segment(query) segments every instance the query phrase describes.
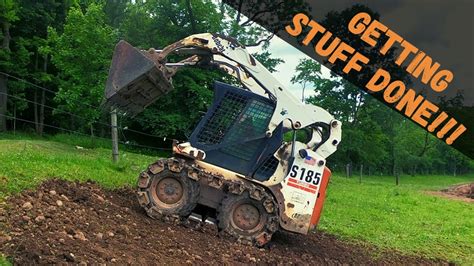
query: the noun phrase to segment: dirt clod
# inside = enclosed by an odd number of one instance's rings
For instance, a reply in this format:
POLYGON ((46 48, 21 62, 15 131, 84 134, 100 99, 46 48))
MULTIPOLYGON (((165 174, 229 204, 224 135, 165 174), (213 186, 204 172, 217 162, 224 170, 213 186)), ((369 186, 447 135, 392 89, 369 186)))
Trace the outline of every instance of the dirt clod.
POLYGON ((271 243, 263 249, 239 244, 234 241, 219 237, 215 225, 203 226, 198 229, 191 227, 173 225, 150 219, 138 204, 134 190, 128 188, 114 191, 107 191, 92 183, 75 183, 59 180, 49 180, 33 191, 26 191, 7 200, 8 207, 3 215, 4 221, 0 231, 0 253, 4 254, 15 264, 58 264, 71 263, 84 265, 109 263, 146 265, 153 264, 226 264, 302 264, 306 265, 325 264, 438 264, 447 262, 412 256, 405 256, 392 251, 381 250, 365 245, 357 245, 344 242, 331 235, 321 232, 311 233, 307 236, 285 233, 276 233, 271 243))
POLYGON ((83 232, 79 231, 77 231, 74 236, 74 238, 82 241, 86 241, 87 240, 83 232))
POLYGON ((35 220, 38 224, 39 223, 45 220, 45 216, 41 215, 40 215, 36 217, 35 220))
POLYGON ((104 198, 98 195, 96 195, 98 200, 101 202, 104 202, 106 200, 104 198))
POLYGON ((22 206, 23 209, 27 210, 31 210, 33 207, 32 203, 30 202, 25 202, 22 206))

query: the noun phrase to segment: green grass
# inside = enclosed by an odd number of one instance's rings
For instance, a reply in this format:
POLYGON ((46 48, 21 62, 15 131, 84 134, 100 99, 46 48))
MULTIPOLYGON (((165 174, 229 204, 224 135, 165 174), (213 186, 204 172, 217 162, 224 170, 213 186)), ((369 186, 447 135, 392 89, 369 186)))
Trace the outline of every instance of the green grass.
MULTIPOLYGON (((83 135, 61 134, 37 136, 39 135, 19 132, 15 134, 5 133, 0 133, 0 140, 47 140, 80 147, 92 149, 99 148, 110 149, 111 145, 111 140, 104 138, 91 137, 83 135)), ((150 148, 146 148, 134 146, 135 142, 131 141, 130 145, 127 145, 120 143, 118 148, 122 151, 144 154, 155 156, 167 156, 171 153, 167 151, 158 150, 150 148)))
POLYGON ((24 136, 15 136, 8 139, 0 139, 0 197, 19 192, 25 189, 34 187, 45 179, 57 177, 69 180, 77 180, 82 181, 93 180, 107 188, 114 188, 126 185, 134 185, 139 172, 159 157, 138 154, 121 150, 119 163, 115 164, 111 161, 111 150, 103 147, 91 148, 87 144, 84 139, 78 138, 76 143, 72 137, 58 137, 66 143, 49 140, 37 139, 28 139, 24 136), (89 147, 77 150, 76 146, 89 147))
POLYGON ((364 177, 361 185, 356 178, 348 179, 336 175, 331 181, 319 229, 340 236, 344 239, 371 243, 378 247, 395 249, 407 254, 418 254, 426 257, 441 258, 463 264, 474 265, 474 204, 443 198, 427 194, 426 191, 439 189, 458 183, 474 182, 474 176, 451 177, 447 176, 402 176, 400 186, 395 186, 395 181, 393 177, 364 177))
MULTIPOLYGON (((350 241, 369 243, 381 248, 395 249, 403 253, 442 258, 459 263, 474 265, 474 204, 451 200, 430 195, 424 192, 430 190, 437 190, 457 183, 474 182, 474 176, 451 177, 447 176, 419 176, 415 177, 401 176, 401 186, 395 186, 393 177, 364 177, 361 185, 357 178, 349 179, 335 175, 331 182, 319 229, 341 237, 350 241)), ((93 180, 107 188, 114 188, 126 185, 135 185, 138 173, 157 158, 169 154, 144 155, 122 150, 119 164, 113 164, 111 160, 110 143, 83 137, 78 138, 68 135, 40 138, 24 135, 16 135, 0 134, 0 198, 31 188, 48 178, 57 177, 69 180, 93 180), (77 145, 86 149, 76 149, 77 145)), ((0 265, 8 262, 0 256, 0 265)))
POLYGON ((0 266, 8 266, 12 265, 7 259, 7 258, 3 256, 0 254, 0 266))

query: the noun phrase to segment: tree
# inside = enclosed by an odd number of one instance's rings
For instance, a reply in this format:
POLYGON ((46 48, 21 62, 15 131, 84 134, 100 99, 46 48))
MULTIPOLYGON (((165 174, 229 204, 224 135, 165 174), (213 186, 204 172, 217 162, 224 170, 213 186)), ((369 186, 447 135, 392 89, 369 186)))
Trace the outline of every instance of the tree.
POLYGON ((260 0, 220 0, 218 2, 220 11, 224 19, 224 23, 228 25, 225 29, 225 34, 236 37, 241 43, 247 46, 258 46, 262 45, 267 46, 276 33, 281 30, 281 25, 289 24, 296 13, 308 11, 310 7, 307 1, 300 0, 288 1, 260 0))
POLYGON ((315 61, 310 59, 301 59, 295 70, 296 74, 291 79, 292 84, 301 84, 302 88, 302 102, 305 102, 305 90, 307 86, 315 85, 319 79, 321 81, 321 65, 315 61))
POLYGON ((375 156, 384 156, 383 151, 372 145, 366 145, 375 140, 382 142, 384 140, 378 136, 381 128, 371 123, 369 115, 370 111, 365 113, 361 117, 361 108, 364 104, 366 100, 366 94, 350 83, 343 79, 333 75, 331 78, 326 78, 321 75, 321 65, 312 59, 302 59, 295 69, 295 75, 291 78, 292 83, 297 83, 302 85, 303 89, 310 88, 314 90, 317 95, 309 97, 306 102, 317 105, 327 110, 343 123, 343 140, 339 148, 338 154, 345 154, 345 156, 335 156, 331 161, 338 162, 346 161, 350 166, 354 163, 360 163, 364 161, 371 161, 367 158, 375 156), (373 127, 368 127, 369 123, 373 127))
MULTIPOLYGON (((52 61, 58 70, 59 89, 56 95, 55 99, 58 103, 60 108, 81 116, 87 118, 86 124, 90 125, 100 117, 101 112, 100 108, 92 108, 95 106, 99 107, 103 98, 105 82, 107 77, 114 46, 117 40, 117 33, 113 28, 106 24, 106 18, 103 10, 103 6, 99 4, 90 4, 84 12, 79 6, 72 7, 68 13, 63 33, 59 34, 56 29, 50 28, 49 38, 52 44, 52 61)), ((84 124, 75 127, 78 129, 84 128, 84 124)))
POLYGON ((285 61, 280 58, 273 58, 271 53, 268 51, 264 50, 264 51, 257 53, 252 54, 255 58, 256 59, 266 67, 272 73, 276 71, 276 68, 279 64, 284 63, 284 62, 285 61))
MULTIPOLYGON (((18 20, 18 14, 19 8, 17 2, 12 0, 2 0, 0 3, 0 22, 1 32, 2 44, 0 48, 0 69, 4 70, 12 66, 11 57, 11 51, 10 47, 12 36, 11 38, 10 32, 11 24, 17 20, 18 20)), ((6 129, 7 101, 8 103, 8 90, 7 77, 3 75, 0 75, 0 131, 5 131, 6 129)))
POLYGON ((221 32, 223 27, 221 15, 218 12, 214 3, 209 0, 190 1, 184 0, 177 1, 163 0, 148 0, 150 1, 132 3, 127 6, 124 15, 123 22, 120 26, 120 37, 139 47, 147 49, 151 47, 157 48, 161 48, 183 38, 195 33, 212 32, 221 32))
MULTIPOLYGON (((54 27, 62 31, 62 26, 66 16, 66 11, 70 5, 69 1, 45 0, 45 1, 23 0, 20 5, 21 11, 19 14, 19 20, 14 24, 13 33, 22 39, 17 43, 22 45, 27 52, 27 60, 25 73, 20 73, 22 77, 32 81, 38 85, 46 87, 55 87, 53 76, 55 69, 50 67, 50 60, 51 48, 48 39, 48 27, 54 27)), ((45 105, 50 105, 51 97, 47 98, 46 91, 33 87, 26 87, 25 95, 21 97, 31 98, 28 96, 32 94, 33 110, 29 112, 33 114, 36 132, 40 135, 43 133, 45 116, 45 105)), ((14 105, 19 106, 19 102, 14 105)))
POLYGON ((127 7, 127 5, 131 3, 133 1, 129 0, 116 0, 112 1, 105 1, 104 10, 106 14, 108 19, 107 20, 108 24, 114 28, 119 28, 125 17, 125 11, 127 7))
MULTIPOLYGON (((215 33, 229 33, 230 23, 222 23, 230 17, 224 18, 225 14, 221 13, 219 9, 213 1, 204 0, 196 1, 182 0, 178 1, 158 0, 151 0, 143 3, 137 2, 128 5, 125 11, 125 17, 120 27, 121 37, 135 46, 145 49, 152 47, 157 48, 162 48, 194 33, 210 32, 215 33), (142 29, 137 32, 137 28, 142 29)), ((184 69, 179 71, 173 79, 174 89, 170 94, 159 99, 142 113, 137 116, 136 123, 131 119, 122 122, 130 126, 145 130, 156 135, 172 137, 182 139, 186 137, 184 133, 189 131, 206 110, 212 100, 212 87, 215 80, 233 83, 233 80, 220 71, 215 71, 196 69, 184 69)), ((282 59, 272 58, 268 50, 253 55, 273 72, 282 59)))
MULTIPOLYGON (((120 26, 120 37, 126 40, 135 46, 144 49, 152 47, 160 49, 194 33, 209 32, 220 32, 222 28, 221 21, 215 5, 212 1, 186 1, 150 0, 152 1, 130 3, 126 8, 123 22, 120 26), (137 28, 142 29, 137 32, 137 28)), ((205 111, 212 100, 212 85, 214 80, 222 80, 224 75, 217 71, 213 71, 197 69, 181 69, 173 78, 174 90, 148 107, 134 119, 123 117, 122 124, 157 135, 185 139, 185 133, 201 116, 201 112, 205 111)), ((176 59, 171 56, 170 60, 176 59)))
MULTIPOLYGON (((206 0, 149 0, 145 1, 119 0, 114 1, 94 0, 26 0, 20 1, 0 0, 0 71, 47 88, 51 91, 45 95, 44 91, 28 83, 0 75, 0 130, 6 129, 5 116, 16 116, 33 122, 37 133, 42 135, 44 123, 80 131, 95 122, 107 123, 107 112, 102 112, 100 105, 114 45, 120 37, 140 48, 161 48, 193 33, 212 32, 230 35, 245 45, 260 45, 262 51, 252 55, 272 72, 283 60, 273 57, 267 48, 274 33, 265 30, 252 20, 261 21, 266 19, 281 20, 293 16, 295 12, 303 10, 304 1, 295 1, 290 4, 268 0, 260 1, 236 0, 237 5, 227 6, 222 1, 206 0), (72 112, 74 120, 61 110, 72 112)), ((363 164, 365 169, 383 173, 409 173, 414 174, 434 172, 449 174, 461 174, 473 168, 473 162, 383 105, 345 80, 336 77, 326 78, 321 75, 321 66, 315 61, 308 60, 300 62, 292 81, 301 85, 305 91, 314 90, 317 95, 304 99, 307 103, 319 105, 343 122, 343 138, 338 151, 328 159, 333 169, 342 170, 348 163, 354 165, 363 164)), ((134 118, 121 117, 121 125, 157 135, 183 139, 212 101, 212 87, 215 80, 236 84, 236 80, 218 71, 189 68, 178 71, 173 81, 175 89, 134 118)), ((339 12, 330 12, 322 22, 331 31, 341 36, 354 47, 361 48, 362 43, 350 37, 346 27, 342 27, 355 12, 363 11, 370 12, 375 19, 379 17, 364 6, 356 5, 350 9, 339 12)), ((456 101, 462 101, 461 95, 447 102, 445 108, 455 113, 456 101)), ((98 133, 104 135, 109 127, 105 124, 98 133)), ((354 72, 351 81, 362 77, 354 72)), ((179 56, 171 56, 170 61, 179 60, 179 56)), ((157 138, 148 140, 156 146, 157 138)), ((396 72, 397 78, 406 78, 396 72)))

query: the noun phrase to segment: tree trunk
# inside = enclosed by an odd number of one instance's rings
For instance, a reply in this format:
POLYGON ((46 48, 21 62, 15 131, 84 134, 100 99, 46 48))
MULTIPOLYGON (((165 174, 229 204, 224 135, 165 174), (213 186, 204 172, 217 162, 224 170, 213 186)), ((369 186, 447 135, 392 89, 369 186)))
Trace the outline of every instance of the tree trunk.
POLYGON ((3 22, 2 24, 3 40, 2 44, 2 48, 8 50, 6 51, 10 51, 10 43, 11 39, 10 30, 10 23, 6 22, 3 22))
POLYGON ((14 105, 13 110, 13 132, 15 136, 16 134, 16 105, 14 105))
POLYGON ((225 15, 224 15, 225 13, 225 8, 224 6, 225 4, 223 0, 220 1, 219 11, 220 9, 220 14, 223 18, 225 15))
POLYGON ((95 144, 94 131, 93 123, 91 123, 90 126, 90 133, 92 142, 92 146, 95 147, 95 144))
POLYGON ((100 131, 99 135, 100 137, 104 137, 104 136, 109 134, 110 133, 106 132, 103 126, 100 127, 100 131))
MULTIPOLYGON (((44 126, 44 117, 45 119, 44 108, 46 99, 45 98, 45 90, 43 89, 41 93, 41 103, 39 113, 39 123, 38 127, 39 131, 38 130, 39 135, 43 136, 44 126)), ((48 62, 48 55, 45 55, 44 58, 43 67, 43 71, 46 75, 47 72, 48 62)))
POLYGON ((352 176, 352 161, 350 161, 350 162, 346 164, 346 176, 347 178, 351 178, 352 176))
POLYGON ((39 129, 38 131, 39 135, 43 136, 44 126, 44 114, 45 96, 45 92, 46 91, 42 90, 41 97, 41 103, 39 113, 39 119, 38 124, 39 122, 38 129, 39 129))
POLYGON ((0 75, 0 132, 5 131, 6 131, 7 128, 6 123, 7 101, 7 95, 8 91, 7 82, 7 77, 3 75, 0 75))
POLYGON ((243 0, 240 0, 239 3, 238 7, 236 20, 236 24, 239 24, 241 19, 241 11, 243 3, 243 0))
POLYGON ((391 146, 391 162, 392 170, 391 168, 392 175, 395 175, 396 173, 396 166, 397 168, 396 163, 395 153, 395 149, 394 145, 395 145, 392 141, 391 146))
POLYGON ((39 134, 38 113, 38 97, 37 95, 38 93, 35 87, 34 94, 34 98, 33 102, 34 108, 34 113, 35 131, 38 135, 39 134))
MULTIPOLYGON (((7 105, 8 99, 8 94, 7 77, 3 75, 0 75, 0 131, 6 131, 7 127, 6 122, 7 105)), ((10 23, 6 22, 2 22, 2 32, 3 36, 2 47, 1 47, 3 50, 10 51, 10 42, 11 38, 10 33, 10 23)))
POLYGON ((191 4, 191 0, 186 0, 186 5, 191 25, 192 31, 193 34, 197 33, 196 21, 194 16, 191 4))
POLYGON ((75 125, 75 121, 74 116, 71 115, 70 118, 70 125, 69 130, 75 131, 73 130, 75 130, 75 126, 73 125, 75 125))

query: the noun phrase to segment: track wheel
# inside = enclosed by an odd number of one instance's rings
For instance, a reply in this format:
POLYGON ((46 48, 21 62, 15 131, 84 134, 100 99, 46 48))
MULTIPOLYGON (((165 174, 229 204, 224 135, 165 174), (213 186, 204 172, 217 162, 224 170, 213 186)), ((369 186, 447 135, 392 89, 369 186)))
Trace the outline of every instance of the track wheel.
POLYGON ((250 198, 246 191, 245 193, 238 195, 229 194, 224 198, 218 211, 218 227, 222 235, 223 234, 227 234, 235 238, 240 242, 258 246, 262 246, 269 242, 273 233, 277 227, 275 224, 277 220, 276 214, 267 212, 261 202, 250 198))
POLYGON ((188 177, 184 167, 180 172, 174 172, 168 169, 165 163, 164 169, 161 172, 154 174, 149 170, 142 173, 138 183, 138 199, 142 208, 143 206, 149 216, 156 219, 160 219, 170 217, 181 218, 189 216, 196 205, 199 194, 199 184, 188 177))

